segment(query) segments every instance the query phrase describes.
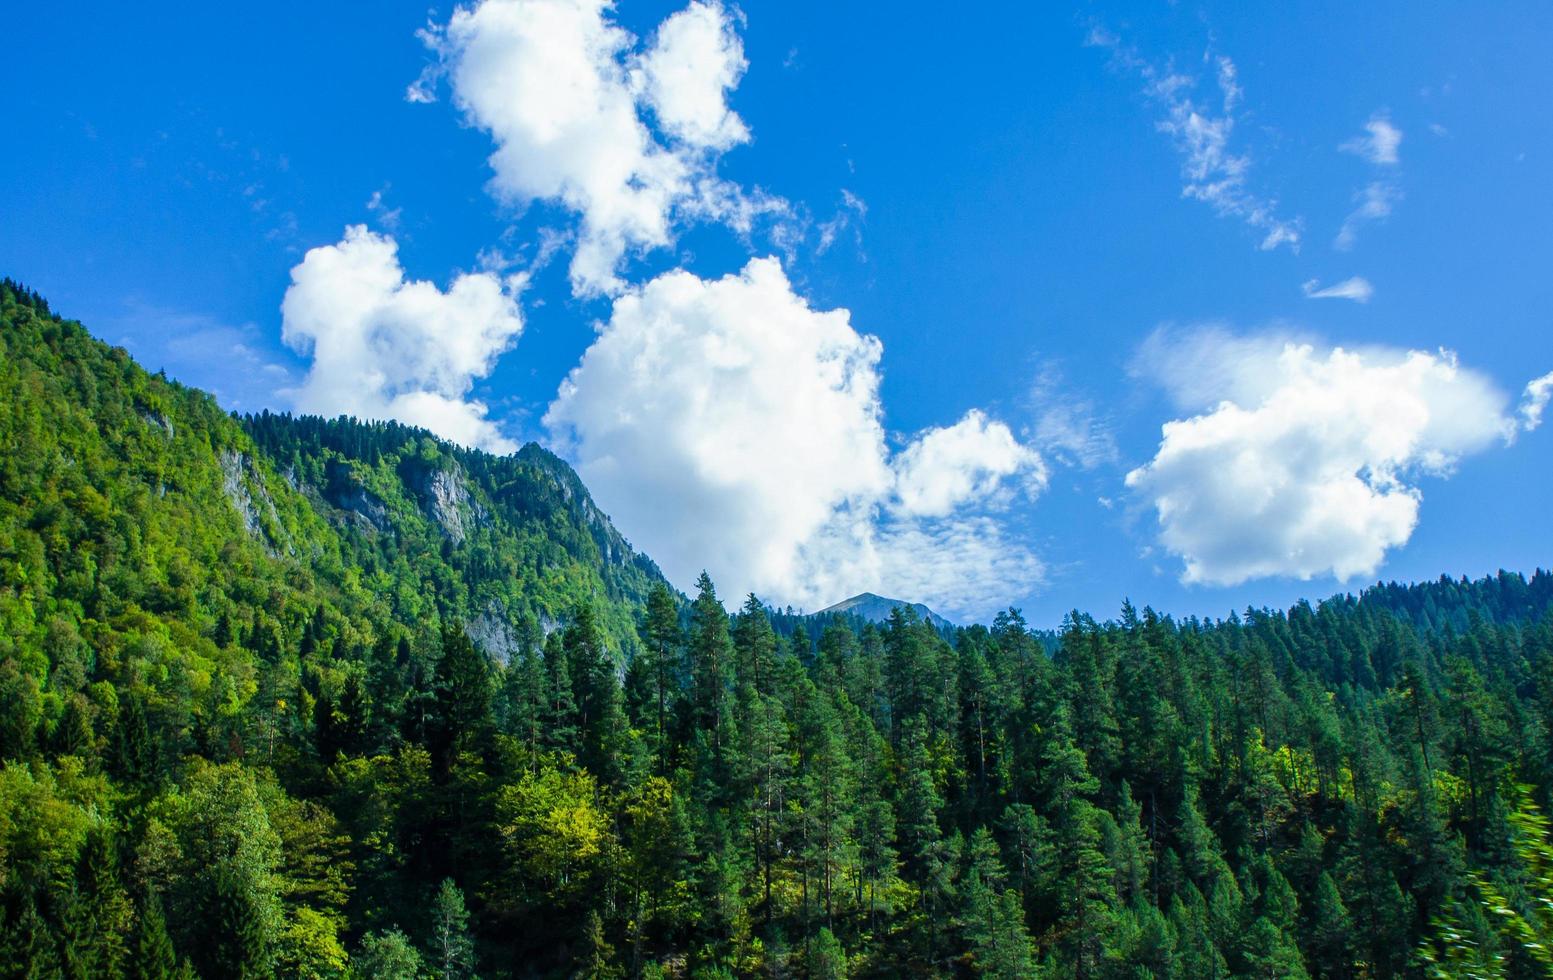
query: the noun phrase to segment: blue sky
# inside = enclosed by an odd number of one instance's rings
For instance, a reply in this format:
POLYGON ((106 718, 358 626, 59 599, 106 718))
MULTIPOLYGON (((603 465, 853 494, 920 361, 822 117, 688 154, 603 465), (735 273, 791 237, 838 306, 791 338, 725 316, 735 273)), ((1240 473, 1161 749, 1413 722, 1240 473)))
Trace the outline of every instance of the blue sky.
POLYGON ((724 588, 813 608, 863 588, 900 594, 969 620, 1010 602, 1044 625, 1075 607, 1108 614, 1125 597, 1176 613, 1212 614, 1397 580, 1546 566, 1553 459, 1532 381, 1553 371, 1550 183, 1553 10, 1544 5, 1004 5, 962 10, 806 3, 710 5, 493 0, 464 14, 412 4, 123 7, 64 3, 20 9, 0 78, 11 137, 0 159, 0 267, 147 364, 216 392, 226 406, 398 415, 498 449, 535 438, 572 458, 606 509, 682 586, 704 564, 724 588), (569 110, 566 70, 604 86, 569 110))

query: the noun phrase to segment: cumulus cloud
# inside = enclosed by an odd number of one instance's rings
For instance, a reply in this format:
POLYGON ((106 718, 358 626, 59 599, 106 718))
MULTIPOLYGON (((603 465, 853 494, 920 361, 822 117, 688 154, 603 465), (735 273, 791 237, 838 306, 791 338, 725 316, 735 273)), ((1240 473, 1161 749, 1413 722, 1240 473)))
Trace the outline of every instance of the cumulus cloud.
POLYGON ((1523 431, 1531 432, 1540 426, 1543 414, 1549 402, 1553 397, 1553 371, 1526 384, 1518 411, 1523 431))
POLYGON ((1390 550, 1405 543, 1416 526, 1422 495, 1416 484, 1421 475, 1447 476, 1463 456, 1512 440, 1519 426, 1507 413, 1507 399, 1488 378, 1461 366, 1451 352, 1328 349, 1285 337, 1246 338, 1209 330, 1187 338, 1158 334, 1139 356, 1183 408, 1197 413, 1165 424, 1155 458, 1128 474, 1127 485, 1155 509, 1162 545, 1185 562, 1185 582, 1230 585, 1265 576, 1313 577, 1330 574, 1341 580, 1374 573, 1390 550))
POLYGON ((312 361, 307 377, 289 394, 297 411, 330 416, 345 414, 366 418, 395 419, 426 428, 449 440, 501 453, 517 448, 487 416, 487 406, 469 397, 475 380, 489 373, 499 355, 516 342, 523 325, 517 297, 523 280, 486 273, 458 275, 445 292, 429 281, 408 281, 400 264, 395 240, 358 225, 349 227, 340 243, 310 249, 294 269, 282 306, 284 343, 312 361))
POLYGON ((926 432, 897 454, 889 451, 879 395, 880 341, 853 328, 847 310, 816 310, 794 292, 777 259, 753 259, 739 274, 706 281, 682 270, 668 273, 618 297, 595 342, 562 385, 544 420, 554 439, 571 457, 601 504, 681 586, 706 567, 728 596, 753 591, 770 601, 813 608, 869 589, 929 601, 951 613, 977 613, 1040 579, 1041 563, 1021 545, 1008 541, 990 511, 1011 492, 1038 490, 1045 470, 1038 456, 1018 444, 1006 426, 975 411, 955 425, 926 432))
POLYGON ((1367 223, 1380 221, 1390 216, 1395 205, 1403 197, 1400 189, 1388 181, 1373 181, 1355 196, 1356 207, 1346 218, 1334 242, 1334 247, 1342 251, 1350 250, 1356 242, 1360 227, 1367 223))
POLYGON ((727 106, 726 94, 737 87, 747 67, 741 42, 726 11, 718 4, 696 2, 666 19, 658 30, 653 46, 637 61, 632 74, 633 87, 652 109, 662 128, 671 136, 692 147, 721 150, 749 141, 750 133, 743 120, 727 106))
POLYGON ((1323 288, 1315 278, 1303 283, 1303 290, 1305 297, 1313 299, 1346 299, 1363 304, 1369 301, 1374 292, 1372 284, 1365 277, 1356 276, 1323 288))
POLYGON ((1374 165, 1394 166, 1399 163, 1399 148, 1403 138, 1403 132, 1393 125, 1384 113, 1377 112, 1366 122, 1364 135, 1355 137, 1340 145, 1340 151, 1356 154, 1374 165))
POLYGON ((905 516, 948 517, 968 504, 989 502, 1008 489, 1009 479, 1017 477, 1032 496, 1044 488, 1048 472, 1038 453, 1020 443, 1004 423, 989 420, 980 410, 973 410, 953 426, 930 429, 919 436, 896 460, 896 509, 905 516))
POLYGON ((412 102, 432 99, 439 74, 449 79, 455 102, 469 123, 489 133, 495 142, 490 189, 497 198, 517 208, 536 201, 553 202, 577 214, 580 225, 569 272, 579 296, 621 292, 624 286, 617 273, 627 253, 670 245, 678 221, 712 220, 746 233, 760 214, 785 211, 785 202, 757 193, 751 194, 715 175, 718 154, 749 139, 748 128, 725 100, 746 70, 742 44, 725 7, 697 0, 662 23, 646 50, 612 20, 608 0, 485 0, 472 7, 458 7, 446 24, 421 34, 438 60, 408 92, 412 102))
POLYGON ((1260 249, 1271 250, 1285 244, 1297 252, 1300 243, 1301 220, 1280 218, 1276 200, 1253 192, 1248 179, 1252 160, 1248 152, 1234 148, 1233 137, 1243 93, 1233 61, 1227 57, 1204 54, 1204 65, 1213 75, 1216 93, 1208 98, 1198 94, 1200 83, 1193 76, 1152 65, 1114 34, 1099 28, 1091 31, 1086 43, 1111 51, 1115 64, 1141 78, 1144 95, 1164 111, 1156 126, 1171 139, 1181 159, 1182 195, 1208 203, 1219 216, 1238 219, 1261 235, 1260 249))

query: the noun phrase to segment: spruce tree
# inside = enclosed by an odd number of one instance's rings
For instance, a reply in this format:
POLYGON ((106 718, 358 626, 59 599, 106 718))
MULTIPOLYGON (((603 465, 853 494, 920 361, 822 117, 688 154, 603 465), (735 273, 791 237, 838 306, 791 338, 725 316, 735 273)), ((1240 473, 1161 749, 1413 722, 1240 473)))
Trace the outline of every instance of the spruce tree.
POLYGON ((715 757, 720 760, 726 734, 726 697, 732 643, 729 635, 728 618, 709 576, 703 571, 696 582, 697 596, 694 600, 690 643, 688 649, 692 682, 692 708, 696 727, 708 734, 715 757))
POLYGON ((677 688, 675 681, 675 672, 683 639, 679 623, 678 612, 672 592, 666 583, 659 583, 648 596, 643 632, 644 638, 646 671, 652 694, 652 724, 655 732, 654 749, 658 773, 662 775, 668 772, 669 720, 677 688))
POLYGON ((544 662, 546 678, 546 721, 545 744, 550 750, 576 753, 577 747, 577 709, 568 657, 561 632, 554 632, 547 638, 544 649, 544 662))
POLYGON ((476 648, 463 629, 449 626, 444 629, 442 637, 442 654, 436 666, 433 681, 434 696, 430 746, 437 771, 445 777, 459 754, 479 744, 487 732, 491 716, 492 694, 489 665, 484 655, 476 648))
POLYGON ((210 910, 210 929, 198 931, 208 936, 208 942, 197 949, 200 975, 213 980, 257 980, 270 976, 273 952, 263 914, 247 882, 233 869, 223 864, 217 868, 213 877, 213 899, 210 910))

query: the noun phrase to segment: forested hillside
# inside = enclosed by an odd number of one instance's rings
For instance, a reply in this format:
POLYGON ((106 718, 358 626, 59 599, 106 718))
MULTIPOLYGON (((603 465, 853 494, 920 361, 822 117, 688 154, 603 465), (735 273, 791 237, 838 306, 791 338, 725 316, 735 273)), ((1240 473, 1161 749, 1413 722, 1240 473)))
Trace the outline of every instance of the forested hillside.
POLYGON ((986 625, 940 631, 903 608, 883 625, 770 612, 753 596, 731 617, 704 575, 688 604, 614 532, 569 468, 535 446, 505 459, 452 448, 404 426, 225 415, 210 397, 147 373, 9 282, 0 291, 0 976, 172 977, 770 976, 1335 977, 1553 975, 1553 772, 1553 575, 1386 586, 1284 611, 1251 609, 1223 621, 1176 621, 1127 605, 1105 622, 1074 612, 1052 638, 1010 610, 986 625))

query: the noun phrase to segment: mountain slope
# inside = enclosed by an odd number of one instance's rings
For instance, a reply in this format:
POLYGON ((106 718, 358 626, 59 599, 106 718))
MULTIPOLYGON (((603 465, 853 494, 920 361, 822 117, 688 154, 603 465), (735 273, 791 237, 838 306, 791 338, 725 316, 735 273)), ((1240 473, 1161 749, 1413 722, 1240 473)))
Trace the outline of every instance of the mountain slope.
POLYGON ((200 649, 262 626, 286 644, 298 644, 305 623, 323 607, 347 646, 369 645, 391 625, 428 643, 446 622, 463 625, 496 657, 508 656, 525 617, 548 629, 590 602, 617 655, 635 644, 635 612, 661 574, 615 531, 566 464, 533 444, 507 459, 461 449, 408 426, 263 415, 238 423, 204 393, 142 370, 125 352, 94 340, 81 325, 54 317, 42 299, 8 281, 0 290, 0 437, 7 449, 0 463, 0 557, 16 590, 0 596, 0 614, 9 627, 0 645, 47 632, 51 622, 127 638, 131 619, 200 649))
POLYGON ((652 561, 636 553, 596 506, 575 473, 557 457, 532 442, 513 456, 501 457, 444 443, 424 431, 390 422, 303 418, 265 413, 243 419, 245 428, 289 484, 338 530, 348 555, 360 566, 372 590, 386 597, 395 618, 453 617, 469 625, 473 638, 505 661, 516 647, 515 623, 527 616, 548 631, 591 601, 607 632, 623 647, 635 643, 634 614, 662 575, 652 561))

